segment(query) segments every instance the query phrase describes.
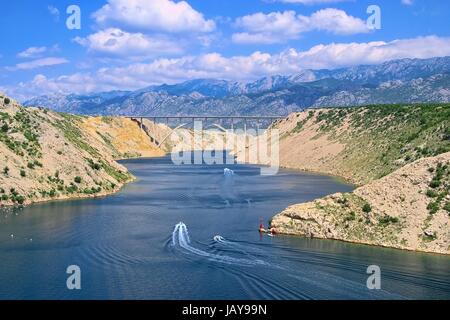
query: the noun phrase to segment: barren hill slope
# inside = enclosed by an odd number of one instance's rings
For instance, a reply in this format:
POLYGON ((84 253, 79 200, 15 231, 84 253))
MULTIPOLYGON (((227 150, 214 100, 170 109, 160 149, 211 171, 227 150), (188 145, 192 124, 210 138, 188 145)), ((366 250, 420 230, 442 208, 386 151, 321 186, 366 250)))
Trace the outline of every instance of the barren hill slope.
POLYGON ((117 163, 114 159, 140 155, 161 155, 162 151, 156 148, 145 133, 139 129, 138 125, 126 119, 91 118, 57 113, 35 108, 24 108, 11 99, 0 95, 0 205, 25 204, 56 199, 98 196, 115 192, 125 183, 133 179, 125 167, 117 163))

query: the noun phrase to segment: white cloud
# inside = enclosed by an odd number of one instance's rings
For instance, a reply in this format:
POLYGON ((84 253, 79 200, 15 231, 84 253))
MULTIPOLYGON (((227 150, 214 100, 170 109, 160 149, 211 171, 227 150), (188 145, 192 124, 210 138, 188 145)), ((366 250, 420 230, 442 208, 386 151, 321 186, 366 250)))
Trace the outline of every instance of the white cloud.
POLYGON ((405 5, 413 5, 414 1, 413 3, 413 0, 401 0, 401 3, 405 5))
POLYGON ((329 32, 339 35, 348 35, 362 33, 366 33, 370 31, 365 21, 349 15, 344 11, 331 8, 327 8, 316 12, 309 16, 297 15, 295 11, 275 12, 267 14, 261 13, 257 13, 238 18, 235 24, 237 28, 242 28, 245 32, 235 33, 232 37, 234 43, 262 43, 267 44, 288 41, 286 40, 296 39, 303 33, 316 30, 329 32))
POLYGON ((54 57, 45 57, 47 58, 43 58, 30 61, 16 64, 14 67, 6 67, 6 69, 10 71, 23 70, 27 70, 56 65, 68 63, 69 61, 64 58, 54 57))
POLYGON ((50 48, 45 46, 37 47, 30 47, 23 51, 18 53, 17 56, 19 58, 28 59, 33 58, 37 58, 41 57, 46 53, 53 53, 59 51, 59 45, 55 45, 51 47, 50 48))
POLYGON ((9 94, 19 99, 31 96, 61 92, 85 93, 95 91, 104 91, 116 89, 138 89, 152 84, 175 83, 189 79, 204 78, 216 78, 234 80, 253 80, 267 75, 284 74, 294 74, 305 69, 337 68, 362 64, 377 64, 390 60, 404 58, 427 58, 441 56, 450 56, 450 37, 445 38, 433 36, 410 39, 398 40, 390 42, 348 43, 336 43, 325 45, 317 45, 306 51, 299 51, 295 49, 289 49, 277 54, 272 54, 257 52, 247 56, 241 56, 225 57, 217 53, 213 53, 197 56, 189 56, 171 59, 158 59, 148 63, 135 63, 125 67, 119 67, 103 68, 93 73, 82 73, 54 78, 47 78, 41 75, 29 82, 22 83, 17 86, 5 89, 9 94))
POLYGON ((176 2, 168 0, 108 0, 108 3, 92 15, 99 25, 106 26, 117 26, 117 24, 142 30, 154 30, 168 32, 210 32, 214 30, 216 26, 214 21, 205 19, 202 14, 194 9, 185 1, 176 2))
POLYGON ((304 68, 320 69, 323 68, 334 68, 358 65, 361 64, 378 64, 390 60, 406 58, 420 58, 422 59, 434 57, 450 56, 450 37, 445 37, 429 36, 386 42, 382 41, 365 43, 349 43, 345 44, 339 43, 335 43, 327 45, 317 45, 307 51, 297 53, 293 53, 304 68))
POLYGON ((59 21, 60 13, 60 11, 55 7, 51 5, 49 5, 48 8, 49 13, 54 17, 55 21, 59 21))
POLYGON ((117 57, 126 57, 131 59, 136 58, 138 59, 151 57, 157 54, 163 53, 167 55, 171 54, 180 53, 182 50, 179 44, 165 38, 151 37, 145 35, 141 33, 129 33, 116 28, 109 28, 92 34, 85 38, 76 37, 74 41, 88 48, 88 51, 95 52, 117 57))
POLYGON ((342 35, 349 35, 361 33, 365 33, 369 32, 366 21, 352 16, 347 15, 346 11, 330 8, 326 9, 320 10, 313 14, 309 19, 309 24, 311 29, 316 30, 321 30, 330 32, 335 34, 342 35))
POLYGON ((35 58, 39 56, 40 56, 47 51, 47 47, 43 46, 44 47, 31 47, 17 54, 17 57, 22 58, 35 58))

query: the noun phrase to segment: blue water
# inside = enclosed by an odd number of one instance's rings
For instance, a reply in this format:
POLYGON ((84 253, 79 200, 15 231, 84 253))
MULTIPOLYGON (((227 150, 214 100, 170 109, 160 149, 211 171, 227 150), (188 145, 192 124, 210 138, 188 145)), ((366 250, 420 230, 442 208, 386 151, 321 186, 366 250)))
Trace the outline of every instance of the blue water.
POLYGON ((247 165, 228 166, 234 173, 223 174, 226 166, 173 165, 169 158, 129 160, 123 162, 138 179, 118 193, 105 198, 47 203, 0 213, 0 299, 412 299, 450 299, 450 257, 418 253, 331 241, 279 236, 261 236, 257 231, 260 219, 267 221, 275 214, 291 204, 307 201, 332 193, 352 190, 352 187, 329 177, 285 170, 274 176, 260 176, 258 167, 247 165), (81 270, 81 290, 68 290, 66 286, 66 267, 77 264, 81 270), (381 267, 381 290, 368 290, 366 268, 374 264, 381 267))

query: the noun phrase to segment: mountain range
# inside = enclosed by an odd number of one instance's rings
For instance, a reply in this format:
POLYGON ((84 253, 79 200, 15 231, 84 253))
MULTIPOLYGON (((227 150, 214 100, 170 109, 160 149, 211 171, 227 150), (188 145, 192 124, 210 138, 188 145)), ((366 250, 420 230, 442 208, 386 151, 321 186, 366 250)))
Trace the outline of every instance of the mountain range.
POLYGON ((367 65, 331 70, 305 70, 297 74, 269 76, 250 82, 241 82, 212 79, 196 79, 177 84, 167 84, 151 86, 135 91, 116 91, 83 95, 71 94, 58 94, 36 97, 24 102, 24 105, 45 107, 56 111, 90 115, 145 115, 149 116, 182 115, 285 115, 308 108, 404 103, 450 102, 450 57, 426 59, 407 59, 395 60, 376 65, 367 65))

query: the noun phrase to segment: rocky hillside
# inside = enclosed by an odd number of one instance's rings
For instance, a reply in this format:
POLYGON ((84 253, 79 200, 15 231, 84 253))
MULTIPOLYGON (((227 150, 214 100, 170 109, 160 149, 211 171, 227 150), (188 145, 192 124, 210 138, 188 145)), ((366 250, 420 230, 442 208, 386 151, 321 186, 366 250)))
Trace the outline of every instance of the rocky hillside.
POLYGON ((125 183, 133 179, 125 167, 117 163, 115 159, 133 156, 145 156, 162 154, 141 130, 137 124, 127 119, 93 118, 56 113, 43 109, 21 107, 18 103, 0 94, 0 205, 19 205, 56 199, 99 196, 115 192, 125 183))
POLYGON ((348 194, 337 194, 310 203, 295 205, 288 208, 274 218, 271 224, 279 233, 333 239, 407 249, 450 254, 450 152, 450 105, 397 105, 393 106, 372 106, 368 107, 312 110, 294 114, 274 126, 281 131, 280 152, 281 166, 326 173, 342 177, 363 186, 348 194))
POLYGON ((273 218, 271 224, 279 233, 338 240, 420 251, 450 254, 450 152, 438 156, 421 159, 409 164, 389 175, 357 189, 353 193, 341 194, 336 194, 308 203, 291 206, 273 218))
POLYGON ((379 179, 410 163, 422 158, 434 156, 450 151, 450 104, 438 105, 389 105, 348 108, 314 109, 298 113, 294 113, 284 120, 278 122, 275 126, 280 132, 280 162, 282 166, 309 171, 321 172, 342 177, 348 181, 360 185, 379 179))

